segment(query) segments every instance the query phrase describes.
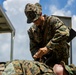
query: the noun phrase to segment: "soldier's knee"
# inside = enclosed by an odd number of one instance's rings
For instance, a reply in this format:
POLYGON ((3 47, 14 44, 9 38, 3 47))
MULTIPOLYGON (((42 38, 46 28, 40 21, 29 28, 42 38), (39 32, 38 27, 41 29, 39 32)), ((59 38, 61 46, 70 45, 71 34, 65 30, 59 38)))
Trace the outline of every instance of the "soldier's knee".
POLYGON ((57 75, 63 75, 63 70, 64 70, 63 66, 59 64, 55 64, 53 68, 54 73, 57 75))

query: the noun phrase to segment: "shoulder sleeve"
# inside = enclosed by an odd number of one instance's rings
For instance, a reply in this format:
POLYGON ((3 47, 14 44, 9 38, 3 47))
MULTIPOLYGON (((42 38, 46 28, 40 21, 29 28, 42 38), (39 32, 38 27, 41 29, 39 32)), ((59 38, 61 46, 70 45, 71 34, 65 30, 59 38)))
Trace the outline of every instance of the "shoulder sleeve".
POLYGON ((49 48, 55 49, 54 48, 60 45, 58 44, 61 42, 67 41, 69 35, 69 31, 68 27, 64 26, 66 25, 58 18, 53 16, 52 17, 50 20, 50 24, 54 33, 54 35, 52 39, 50 39, 50 40, 47 44, 46 46, 49 48))
POLYGON ((33 28, 30 28, 28 31, 28 33, 30 41, 30 51, 32 55, 33 56, 38 50, 39 49, 38 46, 37 42, 34 40, 34 37, 33 28))

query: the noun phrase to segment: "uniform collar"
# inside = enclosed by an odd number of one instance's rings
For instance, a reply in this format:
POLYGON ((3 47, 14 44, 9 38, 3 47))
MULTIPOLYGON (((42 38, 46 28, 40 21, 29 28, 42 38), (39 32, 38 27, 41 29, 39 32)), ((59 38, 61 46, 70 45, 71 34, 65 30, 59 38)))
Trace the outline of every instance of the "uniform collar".
MULTIPOLYGON (((46 26, 47 18, 48 16, 47 15, 43 15, 45 19, 45 20, 42 25, 41 29, 44 30, 45 30, 46 26)), ((38 31, 39 29, 40 31, 40 27, 37 27, 35 24, 34 26, 34 32, 38 31)))

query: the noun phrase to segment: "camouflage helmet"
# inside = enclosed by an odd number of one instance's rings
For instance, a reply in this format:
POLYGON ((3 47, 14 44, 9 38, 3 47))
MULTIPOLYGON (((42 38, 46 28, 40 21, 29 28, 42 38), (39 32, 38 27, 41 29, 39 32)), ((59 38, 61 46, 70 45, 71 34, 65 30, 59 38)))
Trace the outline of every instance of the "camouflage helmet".
POLYGON ((30 23, 37 20, 42 12, 42 8, 40 4, 39 3, 33 4, 28 3, 25 7, 25 10, 24 11, 26 15, 27 19, 27 23, 30 23))

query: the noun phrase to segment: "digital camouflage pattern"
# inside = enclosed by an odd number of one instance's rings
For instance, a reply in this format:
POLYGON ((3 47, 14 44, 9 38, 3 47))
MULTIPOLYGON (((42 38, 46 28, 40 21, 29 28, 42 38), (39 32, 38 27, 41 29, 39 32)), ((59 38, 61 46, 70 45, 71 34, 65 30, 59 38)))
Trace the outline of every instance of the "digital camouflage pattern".
MULTIPOLYGON (((42 26, 42 29, 40 29, 40 27, 35 26, 37 25, 32 25, 28 31, 29 36, 30 40, 30 49, 32 56, 39 50, 39 48, 45 47, 46 46, 49 50, 50 52, 42 57, 43 62, 47 64, 47 65, 51 64, 54 65, 54 64, 59 62, 62 61, 63 61, 67 64, 68 63, 69 51, 69 46, 67 42, 68 37, 69 35, 69 31, 68 27, 66 27, 64 23, 58 18, 54 16, 48 16, 44 15, 45 19, 45 21, 42 26), (52 64, 51 62, 52 60, 52 64)), ((39 62, 39 59, 38 60, 39 62)))
MULTIPOLYGON (((53 72, 52 68, 50 68, 43 63, 38 62, 34 61, 26 60, 12 60, 14 61, 9 62, 11 61, 7 62, 5 63, 7 64, 1 63, 3 64, 0 63, 0 75, 57 75, 53 73, 55 72, 53 72), (4 72, 2 67, 1 69, 1 65, 3 65, 4 64, 5 66, 4 72), (2 72, 1 70, 2 69, 2 72)), ((74 64, 68 65, 67 65, 62 61, 61 63, 66 71, 67 73, 67 75, 76 75, 76 66, 74 64)))
POLYGON ((56 75, 52 72, 54 71, 43 63, 38 62, 34 61, 24 60, 15 60, 6 64, 6 67, 3 73, 1 74, 4 75, 56 75))
POLYGON ((33 4, 28 3, 25 7, 25 10, 24 11, 27 17, 27 23, 30 23, 36 20, 37 20, 40 15, 42 11, 42 8, 40 4, 39 3, 33 4))
POLYGON ((67 71, 68 75, 76 75, 76 66, 74 64, 66 65, 62 60, 61 63, 66 71, 67 71))

